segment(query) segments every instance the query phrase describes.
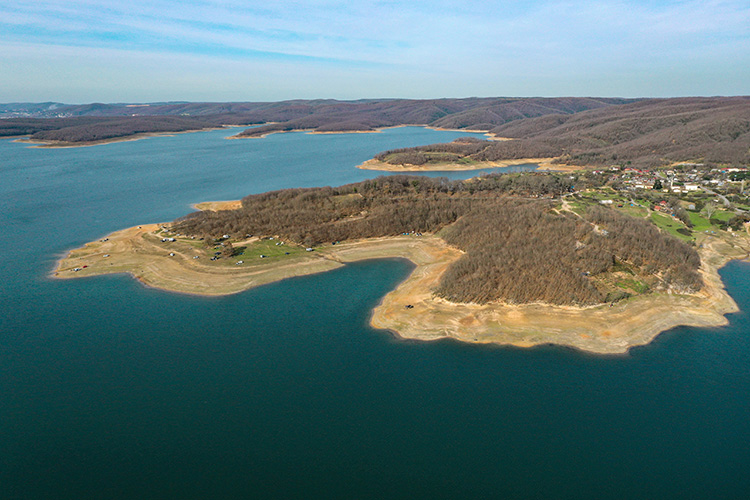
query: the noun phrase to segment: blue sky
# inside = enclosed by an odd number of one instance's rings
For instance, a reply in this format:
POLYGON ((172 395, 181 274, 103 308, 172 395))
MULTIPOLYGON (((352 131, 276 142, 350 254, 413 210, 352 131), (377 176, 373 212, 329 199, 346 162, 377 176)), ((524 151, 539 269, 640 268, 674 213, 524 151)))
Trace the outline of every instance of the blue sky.
POLYGON ((333 98, 348 99, 386 97, 424 98, 479 96, 619 96, 750 95, 750 3, 746 1, 496 1, 474 2, 444 1, 269 1, 59 0, 20 2, 0 0, 0 102, 24 101, 101 102, 208 101, 266 101, 299 98, 333 98))

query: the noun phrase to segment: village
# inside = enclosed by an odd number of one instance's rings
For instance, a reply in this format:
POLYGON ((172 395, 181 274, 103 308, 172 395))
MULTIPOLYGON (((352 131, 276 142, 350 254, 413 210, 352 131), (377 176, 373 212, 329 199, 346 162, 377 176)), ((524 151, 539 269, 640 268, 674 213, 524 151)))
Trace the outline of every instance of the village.
POLYGON ((721 190, 728 194, 748 195, 745 190, 748 171, 748 167, 707 167, 701 163, 678 163, 666 168, 644 169, 626 166, 615 165, 606 170, 593 170, 592 174, 609 176, 608 181, 612 186, 632 190, 642 189, 660 191, 667 193, 685 194, 703 190, 709 193, 714 190, 721 190))
POLYGON ((693 242, 697 233, 714 234, 721 230, 731 233, 742 229, 750 220, 750 188, 747 184, 748 168, 743 166, 708 166, 701 163, 676 163, 667 167, 655 168, 638 168, 625 165, 615 165, 605 169, 594 170, 586 174, 599 188, 580 191, 573 189, 571 207, 576 211, 582 210, 586 204, 597 203, 614 208, 633 216, 647 218, 663 230, 687 242, 693 242))

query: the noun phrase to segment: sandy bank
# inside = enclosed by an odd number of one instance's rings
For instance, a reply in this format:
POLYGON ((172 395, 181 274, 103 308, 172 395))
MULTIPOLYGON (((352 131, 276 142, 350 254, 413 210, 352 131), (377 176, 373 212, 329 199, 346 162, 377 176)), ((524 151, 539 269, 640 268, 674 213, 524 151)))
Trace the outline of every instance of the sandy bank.
POLYGON ((368 160, 355 167, 360 169, 393 172, 402 172, 449 171, 469 171, 505 167, 517 165, 534 164, 540 165, 538 170, 560 171, 565 172, 579 170, 585 167, 577 166, 562 165, 554 163, 555 158, 525 158, 509 160, 473 162, 469 164, 455 163, 433 163, 422 165, 395 165, 374 159, 368 160))
MULTIPOLYGON (((691 295, 654 294, 635 297, 611 307, 607 305, 585 308, 552 306, 543 304, 514 305, 498 304, 479 305, 451 303, 433 296, 431 291, 438 283, 443 273, 462 253, 435 236, 404 236, 363 240, 323 246, 310 253, 296 247, 292 253, 265 259, 238 257, 211 261, 202 242, 178 236, 175 242, 162 242, 164 233, 159 224, 149 224, 122 230, 72 251, 60 261, 53 274, 58 278, 73 278, 116 273, 129 273, 146 285, 176 292, 204 295, 226 295, 287 278, 331 270, 348 262, 378 258, 407 258, 416 265, 412 274, 394 290, 387 294, 370 319, 373 326, 391 330, 401 337, 410 339, 431 340, 448 337, 467 342, 496 343, 526 347, 543 344, 560 344, 595 353, 609 354, 624 353, 631 347, 648 343, 661 332, 680 325, 711 327, 727 324, 725 314, 736 311, 737 305, 726 292, 717 271, 730 259, 747 257, 750 243, 747 237, 711 236, 702 237, 700 252, 702 261, 701 272, 706 285, 700 293, 691 295)), ((229 208, 233 202, 214 202, 196 205, 205 209, 229 208)), ((259 244, 257 238, 232 243, 236 246, 259 244)))
POLYGON ((381 127, 369 130, 353 130, 331 131, 320 131, 316 129, 305 128, 286 130, 279 130, 269 131, 259 135, 242 135, 240 134, 229 137, 229 139, 259 139, 264 138, 272 134, 276 134, 298 132, 303 132, 312 135, 358 134, 367 133, 380 133, 385 130, 407 127, 419 127, 437 131, 465 132, 470 133, 480 133, 485 135, 490 140, 496 140, 500 141, 509 140, 514 140, 509 138, 497 137, 483 130, 463 129, 450 129, 437 127, 433 127, 422 124, 403 124, 400 125, 381 127))

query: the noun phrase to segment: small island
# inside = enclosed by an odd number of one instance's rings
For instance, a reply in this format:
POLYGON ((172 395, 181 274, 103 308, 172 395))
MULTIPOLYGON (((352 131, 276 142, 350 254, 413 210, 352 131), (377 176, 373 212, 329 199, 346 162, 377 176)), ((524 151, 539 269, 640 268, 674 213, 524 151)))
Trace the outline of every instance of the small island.
POLYGON ((621 191, 612 174, 586 170, 572 174, 538 173, 490 175, 464 181, 403 176, 390 176, 339 187, 291 189, 249 196, 240 201, 200 204, 199 211, 170 223, 144 225, 116 232, 74 251, 60 261, 54 274, 59 279, 128 272, 147 285, 183 293, 214 295, 234 293, 281 279, 329 270, 353 261, 376 258, 407 258, 415 264, 413 273, 376 307, 371 322, 375 327, 388 329, 405 338, 428 340, 450 337, 461 341, 529 346, 554 343, 597 353, 624 353, 631 347, 648 343, 659 333, 679 325, 718 326, 726 323, 725 315, 737 307, 725 291, 717 272, 728 260, 747 257, 750 246, 742 210, 713 207, 713 195, 703 192, 676 196, 653 190, 621 191))

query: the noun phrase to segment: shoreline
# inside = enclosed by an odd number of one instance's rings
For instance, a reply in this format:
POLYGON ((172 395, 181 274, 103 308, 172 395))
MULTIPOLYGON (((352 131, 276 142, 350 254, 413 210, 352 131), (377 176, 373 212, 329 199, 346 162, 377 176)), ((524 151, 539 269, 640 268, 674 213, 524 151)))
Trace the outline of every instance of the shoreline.
POLYGON ((471 164, 449 163, 443 163, 419 165, 394 165, 375 159, 367 160, 361 164, 355 167, 359 169, 393 172, 426 172, 433 171, 437 172, 444 171, 468 171, 507 167, 517 165, 535 164, 538 165, 537 171, 547 171, 570 172, 583 169, 586 167, 557 164, 553 163, 556 158, 552 157, 550 158, 527 158, 506 160, 477 162, 471 164))
MULTIPOLYGON (((562 345, 597 354, 623 354, 633 347, 648 344, 659 334, 676 326, 717 327, 729 323, 725 315, 739 309, 724 287, 717 271, 730 260, 747 258, 750 238, 702 237, 700 272, 704 281, 704 289, 691 295, 653 294, 637 296, 610 306, 606 304, 586 307, 554 306, 547 304, 457 304, 435 297, 431 293, 445 270, 464 253, 433 235, 384 237, 322 246, 311 252, 297 251, 273 262, 254 260, 236 266, 232 261, 212 265, 201 253, 204 247, 183 237, 174 243, 161 243, 161 224, 148 224, 118 231, 70 252, 58 261, 51 275, 60 280, 108 274, 127 273, 147 286, 190 295, 216 296, 236 293, 291 277, 314 274, 338 268, 350 262, 386 258, 406 258, 416 265, 411 274, 393 290, 386 294, 372 312, 369 323, 376 328, 389 330, 400 338, 426 341, 450 338, 465 342, 529 347, 547 344, 562 345)), ((201 209, 230 209, 238 201, 198 203, 195 207, 201 209)), ((257 244, 256 237, 233 245, 257 244)))
POLYGON ((124 136, 92 141, 73 142, 65 141, 45 140, 23 139, 31 136, 28 135, 15 136, 14 142, 30 144, 32 148, 57 149, 87 147, 140 140, 153 137, 171 137, 176 135, 227 129, 241 127, 236 125, 223 125, 221 126, 170 132, 147 132, 124 136))
POLYGON ((227 138, 230 139, 262 139, 274 134, 301 132, 311 135, 357 134, 360 133, 380 133, 385 130, 407 127, 419 127, 436 131, 462 132, 484 134, 490 140, 495 140, 502 141, 515 139, 507 138, 497 137, 487 131, 470 129, 451 129, 418 124, 403 124, 397 125, 380 127, 370 130, 323 131, 311 128, 285 130, 269 131, 259 135, 253 135, 243 136, 238 134, 227 138))
MULTIPOLYGON (((227 128, 245 128, 249 126, 239 125, 221 125, 223 126, 171 132, 148 132, 93 141, 72 142, 68 141, 46 140, 29 139, 30 135, 23 135, 5 136, 0 139, 10 139, 14 142, 29 144, 29 147, 56 149, 97 146, 102 145, 139 140, 151 137, 167 137, 182 134, 216 130, 227 128)), ((419 127, 431 130, 440 131, 461 132, 483 134, 490 140, 502 141, 515 139, 494 136, 489 131, 469 129, 452 129, 416 124, 403 124, 391 126, 380 127, 370 130, 317 131, 311 128, 273 131, 269 131, 260 135, 253 135, 243 136, 239 134, 226 137, 226 139, 262 139, 274 134, 302 132, 312 135, 356 134, 371 133, 380 133, 385 130, 406 127, 419 127)), ((257 126, 270 125, 278 122, 268 122, 257 126)))
POLYGON ((732 259, 747 259, 747 251, 721 253, 712 246, 727 244, 722 241, 709 243, 709 249, 701 255, 701 272, 705 286, 699 293, 690 295, 655 294, 640 296, 618 303, 614 306, 602 305, 586 307, 560 306, 539 303, 518 305, 498 304, 458 304, 430 296, 423 291, 435 285, 439 276, 417 276, 416 271, 394 290, 387 294, 373 312, 370 322, 373 327, 390 330, 400 338, 426 341, 447 338, 470 343, 509 345, 526 348, 541 345, 560 345, 599 355, 625 355, 631 348, 648 344, 660 334, 679 326, 700 327, 719 327, 729 323, 725 315, 739 310, 735 302, 727 292, 717 271, 732 259), (404 303, 415 304, 409 315, 403 313, 404 303))

